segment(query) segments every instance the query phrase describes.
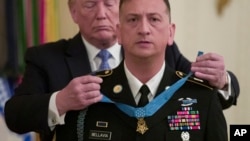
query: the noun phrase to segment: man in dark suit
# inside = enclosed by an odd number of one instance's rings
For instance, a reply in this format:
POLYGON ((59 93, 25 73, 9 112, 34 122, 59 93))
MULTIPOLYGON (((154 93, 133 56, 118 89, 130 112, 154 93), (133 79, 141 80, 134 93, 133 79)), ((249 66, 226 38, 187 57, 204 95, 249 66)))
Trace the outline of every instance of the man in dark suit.
MULTIPOLYGON (((36 47, 28 48, 25 59, 26 61, 26 69, 23 80, 20 86, 16 89, 15 94, 6 104, 5 109, 6 123, 11 130, 19 133, 23 133, 33 131, 40 133, 42 139, 47 141, 51 139, 55 131, 61 131, 68 136, 75 135, 77 131, 73 125, 75 125, 79 111, 101 100, 102 96, 100 93, 100 84, 103 80, 98 77, 87 75, 94 71, 98 70, 102 60, 98 56, 100 50, 105 48, 110 52, 111 56, 108 61, 111 68, 115 67, 122 61, 122 48, 117 44, 116 31, 116 26, 118 22, 118 8, 119 0, 114 0, 110 1, 104 0, 93 1, 79 0, 69 0, 70 11, 75 22, 79 25, 80 33, 71 39, 67 40, 61 40, 36 47)), ((167 48, 167 64, 176 70, 180 70, 189 73, 191 64, 180 53, 176 45, 174 44, 167 48)), ((222 98, 222 103, 229 103, 227 105, 231 105, 236 101, 236 97, 233 92, 239 94, 238 84, 235 88, 233 82, 237 84, 237 80, 231 82, 233 91, 228 101, 222 98)), ((223 67, 215 68, 215 72, 224 72, 224 65, 223 67)), ((219 57, 218 64, 224 64, 223 60, 219 57)), ((208 79, 211 84, 214 79, 208 79)), ((230 75, 232 81, 234 76, 230 75)), ((203 57, 210 57, 205 54, 203 57)), ((207 60, 215 60, 211 58, 207 60)))

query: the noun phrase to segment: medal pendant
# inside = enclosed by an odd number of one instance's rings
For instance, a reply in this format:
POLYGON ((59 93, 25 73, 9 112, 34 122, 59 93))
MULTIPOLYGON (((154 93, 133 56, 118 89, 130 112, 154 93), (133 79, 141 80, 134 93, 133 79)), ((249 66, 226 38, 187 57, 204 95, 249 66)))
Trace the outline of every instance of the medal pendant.
POLYGON ((137 126, 137 130, 136 131, 142 134, 144 134, 148 129, 148 128, 144 119, 145 118, 138 118, 137 126))

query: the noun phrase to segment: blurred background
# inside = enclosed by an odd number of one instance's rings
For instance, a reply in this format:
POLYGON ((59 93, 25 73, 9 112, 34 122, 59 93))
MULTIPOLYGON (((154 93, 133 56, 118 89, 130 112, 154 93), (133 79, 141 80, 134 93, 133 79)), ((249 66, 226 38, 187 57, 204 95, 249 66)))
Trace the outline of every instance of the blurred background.
MULTIPOLYGON (((247 91, 250 86, 250 65, 249 61, 250 49, 250 16, 246 13, 250 13, 250 0, 170 0, 172 9, 172 22, 176 24, 176 31, 175 40, 181 51, 190 61, 194 61, 198 51, 209 52, 214 52, 223 56, 225 60, 226 68, 234 73, 238 78, 240 86, 240 94, 237 105, 225 110, 224 111, 227 120, 228 126, 232 124, 250 124, 250 93, 247 91)), ((24 69, 23 56, 27 47, 57 40, 61 38, 70 38, 78 32, 78 28, 73 22, 70 16, 67 4, 67 0, 0 0, 0 88, 0 141, 35 141, 36 137, 32 132, 24 135, 17 135, 8 130, 5 124, 3 114, 3 108, 6 101, 13 93, 13 88, 20 83, 24 69)))

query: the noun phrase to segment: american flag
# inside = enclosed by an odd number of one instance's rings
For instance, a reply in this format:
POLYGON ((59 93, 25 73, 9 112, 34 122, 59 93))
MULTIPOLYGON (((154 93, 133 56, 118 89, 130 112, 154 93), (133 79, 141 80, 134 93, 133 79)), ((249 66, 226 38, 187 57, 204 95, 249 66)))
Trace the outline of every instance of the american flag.
POLYGON ((0 140, 7 141, 33 141, 32 134, 30 133, 25 134, 21 135, 16 134, 10 131, 6 126, 4 120, 4 107, 6 102, 12 95, 12 88, 9 83, 8 81, 9 80, 4 77, 0 77, 0 140))
POLYGON ((3 114, 4 110, 4 106, 7 100, 11 97, 11 93, 10 88, 8 82, 8 80, 6 78, 2 77, 0 77, 0 114, 3 114))

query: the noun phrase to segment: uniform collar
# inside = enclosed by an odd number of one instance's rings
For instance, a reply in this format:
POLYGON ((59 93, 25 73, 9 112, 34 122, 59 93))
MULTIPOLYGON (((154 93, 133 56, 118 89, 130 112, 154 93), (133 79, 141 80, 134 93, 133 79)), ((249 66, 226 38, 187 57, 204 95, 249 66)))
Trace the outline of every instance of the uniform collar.
MULTIPOLYGON (((150 90, 150 93, 152 98, 153 100, 153 98, 156 94, 158 87, 163 76, 165 68, 165 62, 164 62, 161 68, 158 73, 147 82, 146 83, 146 84, 150 90)), ((136 98, 139 92, 139 90, 143 84, 129 71, 124 61, 124 67, 125 73, 127 77, 128 83, 130 87, 134 98, 136 98)))

